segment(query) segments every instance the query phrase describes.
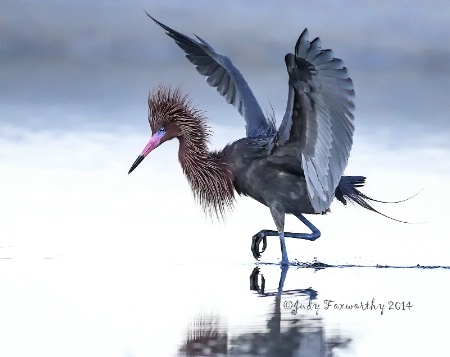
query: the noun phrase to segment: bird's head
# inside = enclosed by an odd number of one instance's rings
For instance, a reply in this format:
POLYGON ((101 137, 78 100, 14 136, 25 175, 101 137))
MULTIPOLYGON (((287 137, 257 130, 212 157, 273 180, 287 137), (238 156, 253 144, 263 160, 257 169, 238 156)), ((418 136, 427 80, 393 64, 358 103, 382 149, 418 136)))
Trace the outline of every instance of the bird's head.
POLYGON ((203 149, 208 141, 210 134, 209 128, 206 124, 206 120, 201 111, 193 108, 190 101, 187 96, 182 94, 179 88, 174 89, 164 86, 160 86, 148 95, 148 119, 151 127, 152 135, 149 141, 131 167, 128 173, 129 174, 142 162, 147 155, 163 143, 174 138, 183 138, 186 144, 195 146, 198 149, 203 149))

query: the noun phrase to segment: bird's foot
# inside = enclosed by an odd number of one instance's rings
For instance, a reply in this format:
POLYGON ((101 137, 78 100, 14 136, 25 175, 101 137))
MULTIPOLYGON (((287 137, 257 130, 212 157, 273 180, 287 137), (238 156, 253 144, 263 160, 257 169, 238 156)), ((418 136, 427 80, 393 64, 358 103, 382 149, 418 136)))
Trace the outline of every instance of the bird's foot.
POLYGON ((260 231, 252 237, 252 241, 251 248, 253 255, 256 260, 260 259, 262 253, 266 250, 267 246, 267 239, 265 234, 264 231, 260 231), (263 243, 262 249, 260 252, 259 247, 262 240, 262 244, 263 243))

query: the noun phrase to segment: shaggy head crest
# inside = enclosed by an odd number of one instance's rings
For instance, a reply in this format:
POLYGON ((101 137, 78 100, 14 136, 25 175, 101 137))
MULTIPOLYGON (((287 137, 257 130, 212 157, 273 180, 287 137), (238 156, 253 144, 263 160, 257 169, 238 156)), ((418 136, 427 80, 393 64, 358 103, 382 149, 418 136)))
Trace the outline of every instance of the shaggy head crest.
POLYGON ((172 137, 176 137, 180 140, 179 157, 180 164, 192 190, 196 202, 200 204, 206 214, 219 218, 224 216, 226 209, 232 209, 234 198, 234 189, 230 167, 222 153, 211 153, 208 149, 211 135, 211 131, 203 112, 195 108, 187 95, 183 95, 179 87, 173 89, 167 86, 160 86, 148 95, 148 117, 151 128, 153 134, 162 128, 172 137))
POLYGON ((174 89, 168 86, 160 86, 149 94, 148 103, 148 119, 153 134, 162 127, 175 124, 179 128, 180 134, 184 139, 192 141, 192 144, 198 145, 209 143, 212 132, 210 128, 207 124, 207 120, 203 111, 197 109, 193 106, 190 98, 186 95, 182 93, 180 87, 174 89))

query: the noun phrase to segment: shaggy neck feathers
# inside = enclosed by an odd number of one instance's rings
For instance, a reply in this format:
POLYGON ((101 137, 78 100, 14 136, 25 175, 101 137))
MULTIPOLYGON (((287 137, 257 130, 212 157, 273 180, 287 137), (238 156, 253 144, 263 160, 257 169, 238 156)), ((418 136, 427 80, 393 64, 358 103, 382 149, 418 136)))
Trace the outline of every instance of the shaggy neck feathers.
POLYGON ((178 138, 180 144, 179 149, 179 161, 193 193, 195 199, 207 214, 219 218, 223 217, 227 209, 232 209, 234 201, 234 190, 232 173, 225 157, 222 152, 209 152, 208 147, 211 131, 202 112, 194 108, 187 96, 183 96, 178 88, 174 90, 166 87, 159 87, 149 98, 149 119, 153 133, 163 126, 166 127, 168 132, 172 132, 174 137, 178 138))

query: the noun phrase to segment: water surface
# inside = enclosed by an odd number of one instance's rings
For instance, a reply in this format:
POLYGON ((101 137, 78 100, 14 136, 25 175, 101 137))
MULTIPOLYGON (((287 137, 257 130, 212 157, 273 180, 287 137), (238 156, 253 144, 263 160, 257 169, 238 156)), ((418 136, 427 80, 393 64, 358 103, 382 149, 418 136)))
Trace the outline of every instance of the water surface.
POLYGON ((450 315, 449 296, 446 285, 450 273, 449 269, 335 268, 322 269, 289 267, 281 290, 280 285, 283 270, 276 264, 153 264, 140 259, 134 261, 80 260, 68 256, 53 259, 29 261, 0 259, 2 293, 0 299, 0 332, 2 336, 0 355, 9 357, 34 355, 47 356, 307 356, 446 356, 448 352, 444 327, 450 315))

